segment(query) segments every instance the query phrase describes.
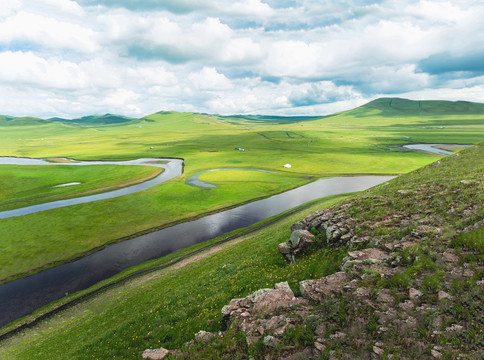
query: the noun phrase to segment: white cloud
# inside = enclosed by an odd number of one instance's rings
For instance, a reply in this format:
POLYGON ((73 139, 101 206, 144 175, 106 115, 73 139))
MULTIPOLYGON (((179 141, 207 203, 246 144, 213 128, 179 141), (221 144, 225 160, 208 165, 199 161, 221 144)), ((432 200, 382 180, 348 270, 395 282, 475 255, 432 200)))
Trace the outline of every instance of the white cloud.
POLYGON ((96 33, 92 30, 82 27, 79 25, 29 13, 22 11, 0 23, 0 43, 9 43, 15 41, 21 41, 34 43, 43 45, 50 48, 67 48, 83 52, 94 52, 100 49, 99 45, 95 39, 96 33))
POLYGON ((74 89, 85 86, 87 80, 77 64, 68 61, 60 60, 54 58, 44 59, 32 53, 12 52, 11 51, 0 53, 0 62, 2 65, 0 68, 0 81, 12 84, 18 84, 22 86, 26 84, 38 86, 42 88, 74 89))
POLYGON ((144 114, 162 109, 228 113, 316 114, 344 109, 381 95, 447 96, 481 101, 484 81, 478 59, 484 52, 484 4, 477 0, 459 2, 416 0, 403 4, 395 0, 384 0, 363 5, 355 0, 329 1, 303 0, 279 2, 275 0, 159 1, 95 0, 1 0, 0 6, 0 94, 4 97, 0 102, 0 113, 42 115, 71 114, 75 116, 97 113, 114 112, 129 115, 144 114), (438 62, 447 58, 454 62, 450 70, 438 66, 438 62))
MULTIPOLYGON (((261 16, 266 17, 274 15, 274 11, 268 4, 264 3, 259 0, 243 0, 245 1, 236 2, 229 6, 227 12, 234 14, 240 15, 244 15, 261 16)), ((223 12, 224 8, 221 9, 223 12)))
POLYGON ((456 88, 445 87, 437 88, 426 88, 410 92, 401 93, 400 96, 416 100, 438 100, 459 101, 457 100, 466 101, 473 101, 480 102, 484 103, 484 81, 479 85, 470 87, 456 88))
POLYGON ((18 0, 2 0, 0 3, 0 19, 3 18, 7 18, 13 14, 20 9, 21 9, 21 2, 18 0))
POLYGON ((27 0, 22 0, 24 6, 29 9, 33 9, 39 11, 44 11, 50 13, 54 12, 58 13, 73 14, 77 16, 84 14, 84 10, 76 1, 68 0, 35 0, 34 2, 27 0))
POLYGON ((375 93, 391 93, 408 91, 417 89, 426 88, 430 85, 432 80, 429 74, 416 72, 416 66, 413 64, 403 64, 405 65, 393 66, 377 66, 367 70, 369 71, 360 78, 368 84, 367 88, 372 88, 375 93))
POLYGON ((189 74, 188 78, 196 89, 205 90, 227 90, 232 88, 232 84, 230 80, 223 74, 218 73, 216 69, 212 67, 204 67, 201 71, 193 72, 189 74))

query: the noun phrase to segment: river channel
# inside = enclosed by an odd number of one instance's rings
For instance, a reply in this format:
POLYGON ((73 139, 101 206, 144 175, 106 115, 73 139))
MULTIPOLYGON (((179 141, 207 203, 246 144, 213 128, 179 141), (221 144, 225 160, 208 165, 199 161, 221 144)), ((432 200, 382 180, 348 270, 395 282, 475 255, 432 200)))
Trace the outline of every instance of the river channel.
POLYGON ((201 218, 197 220, 183 223, 119 243, 113 244, 95 253, 73 262, 58 266, 41 272, 31 276, 0 285, 0 327, 37 309, 70 293, 85 289, 100 281, 108 278, 127 268, 213 238, 236 229, 245 227, 317 198, 348 192, 361 191, 391 179, 391 176, 358 176, 356 177, 337 177, 319 180, 292 190, 228 210, 201 218))
MULTIPOLYGON (((126 269, 152 259, 158 258, 173 252, 213 238, 236 229, 243 228, 312 200, 327 196, 350 192, 361 191, 392 179, 392 176, 355 176, 353 177, 337 177, 319 180, 286 192, 192 221, 183 223, 125 241, 108 246, 104 249, 75 261, 46 270, 33 275, 0 285, 0 327, 29 314, 37 309, 69 294, 85 289, 126 269)), ((156 178, 141 184, 97 195, 112 197, 121 196, 120 191, 125 191, 144 185, 146 189, 156 184, 146 184, 156 180, 160 183, 167 180, 163 176, 172 178, 176 172, 182 172, 182 160, 167 159, 168 164, 158 164, 168 170, 156 178)), ((139 159, 128 165, 146 165, 147 162, 161 159, 139 159)), ((73 199, 78 201, 91 196, 73 199)), ((36 212, 29 209, 25 214, 36 212)), ((23 214, 16 214, 12 216, 20 216, 23 214)), ((42 208, 35 211, 47 210, 42 208)), ((95 162, 87 162, 91 165, 95 162)))

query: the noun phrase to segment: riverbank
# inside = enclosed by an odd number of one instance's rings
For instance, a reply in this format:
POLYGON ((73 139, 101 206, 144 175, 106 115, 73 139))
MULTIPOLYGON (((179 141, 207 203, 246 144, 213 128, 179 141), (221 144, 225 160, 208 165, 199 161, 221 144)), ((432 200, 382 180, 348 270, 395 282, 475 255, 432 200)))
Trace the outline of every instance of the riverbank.
POLYGON ((14 165, 1 165, 0 157, 0 213, 7 211, 68 198, 83 196, 88 193, 105 192, 116 187, 124 187, 136 182, 142 182, 150 179, 160 174, 161 169, 149 167, 120 167, 113 165, 99 165, 95 167, 69 167, 57 165, 44 166, 34 165, 30 166, 14 165))
MULTIPOLYGON (((189 351, 181 346, 201 329, 215 333, 222 330, 221 308, 233 298, 244 297, 261 288, 268 288, 286 280, 298 296, 299 280, 318 279, 336 272, 348 250, 344 248, 315 248, 300 257, 295 263, 287 265, 277 250, 277 244, 286 241, 290 235, 290 225, 319 209, 335 205, 329 202, 317 205, 307 211, 287 218, 243 237, 243 241, 178 269, 151 273, 115 288, 46 320, 31 330, 27 330, 2 342, 0 357, 7 359, 36 357, 40 359, 78 359, 109 358, 140 359, 140 350, 162 347, 189 351)), ((474 221, 476 216, 482 216, 482 198, 482 186, 475 182, 482 178, 482 163, 475 160, 482 158, 482 148, 475 151, 466 150, 457 157, 450 157, 440 161, 440 165, 430 166, 392 181, 387 184, 363 193, 351 202, 362 206, 351 213, 364 217, 364 235, 369 235, 368 231, 378 231, 375 235, 386 240, 401 233, 411 237, 412 229, 392 227, 393 223, 380 221, 387 218, 387 210, 392 209, 425 216, 427 210, 436 211, 444 223, 441 234, 453 238, 452 229, 461 230, 468 226, 468 222, 459 222, 461 212, 480 204, 481 210, 473 207, 468 219, 474 221), (426 202, 413 201, 412 191, 420 193, 426 202), (455 211, 448 213, 451 203, 455 211), (481 191, 476 191, 475 186, 480 186, 481 191), (441 196, 434 195, 444 191, 441 196)), ((425 228, 429 238, 408 249, 404 255, 425 254, 419 261, 401 265, 418 271, 405 276, 399 274, 394 278, 368 277, 369 285, 376 292, 383 288, 397 292, 395 308, 406 300, 403 296, 408 289, 404 279, 429 276, 424 283, 430 286, 422 299, 431 305, 438 300, 438 291, 445 291, 459 299, 459 291, 466 291, 466 287, 433 289, 432 275, 438 274, 440 263, 433 258, 432 244, 446 248, 447 244, 434 241, 437 233, 425 228), (402 283, 405 290, 398 290, 402 283)), ((243 333, 235 331, 213 339, 214 347, 194 347, 190 356, 201 358, 235 357, 237 353, 253 356, 271 350, 260 342, 248 344, 243 333)), ((305 329, 299 325, 300 332, 288 331, 283 343, 296 351, 306 346, 305 329)), ((352 307, 340 307, 328 313, 336 315, 330 324, 330 330, 348 313, 348 320, 354 319, 352 307)), ((366 311, 361 317, 370 323, 371 337, 365 337, 365 345, 378 342, 378 322, 371 323, 366 311)), ((333 332, 326 333, 328 350, 340 351, 346 344, 341 338, 329 339, 333 332)), ((353 333, 366 336, 365 323, 362 329, 353 333)), ((472 267, 475 280, 483 274, 472 267)), ((354 311, 367 310, 360 304, 355 304, 354 311)), ((428 319, 430 313, 421 317, 412 316, 419 321, 428 319)), ((458 335, 456 341, 464 339, 458 335)), ((313 342, 312 334, 308 341, 313 342)), ((388 340, 385 345, 394 343, 388 340)), ((466 319, 469 312, 464 312, 466 319)))
POLYGON ((260 230, 270 225, 277 224, 286 219, 301 215, 321 206, 339 201, 351 195, 347 194, 340 194, 321 199, 315 200, 242 229, 238 229, 202 243, 196 244, 160 258, 132 267, 116 275, 98 283, 89 288, 67 296, 33 312, 32 314, 11 323, 0 331, 0 342, 24 330, 32 328, 57 314, 84 302, 112 289, 136 279, 141 282, 154 279, 152 274, 167 269, 175 270, 206 257, 211 250, 218 248, 216 252, 221 250, 220 246, 230 246, 241 241, 251 234, 256 233, 260 230))
POLYGON ((222 212, 203 217, 197 220, 181 224, 116 244, 111 245, 100 251, 73 262, 50 269, 20 280, 0 285, 0 325, 25 315, 36 309, 62 297, 67 293, 77 292, 118 273, 127 268, 152 259, 160 257, 193 244, 209 240, 226 232, 251 225, 256 222, 275 215, 311 200, 330 195, 363 190, 388 180, 393 177, 360 176, 356 177, 332 178, 322 179, 298 188, 222 212))

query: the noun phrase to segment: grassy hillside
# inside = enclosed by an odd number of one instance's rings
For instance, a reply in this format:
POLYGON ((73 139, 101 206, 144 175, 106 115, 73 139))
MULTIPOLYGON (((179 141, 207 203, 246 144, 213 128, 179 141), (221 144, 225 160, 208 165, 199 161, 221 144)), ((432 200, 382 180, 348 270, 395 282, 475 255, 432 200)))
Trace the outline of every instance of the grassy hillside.
POLYGON ((377 110, 382 116, 400 116, 405 115, 410 116, 414 116, 418 115, 423 116, 454 115, 475 114, 484 116, 484 104, 480 103, 461 101, 452 102, 448 101, 430 100, 416 101, 399 98, 379 98, 368 103, 352 111, 352 113, 358 113, 362 115, 366 112, 367 116, 372 113, 371 110, 377 110))
MULTIPOLYGON (((270 220, 265 227, 255 226, 253 232, 242 232, 228 243, 219 243, 224 237, 208 242, 216 245, 172 265, 132 279, 2 342, 0 352, 1 359, 104 359, 109 358, 138 359, 141 350, 160 347, 182 349, 188 358, 212 359, 276 356, 288 351, 295 353, 313 345, 317 336, 326 348, 319 356, 328 357, 330 351, 339 358, 369 357, 379 349, 398 358, 427 358, 433 349, 449 360, 462 353, 464 358, 475 359, 483 347, 482 292, 476 282, 484 277, 482 233, 484 218, 483 164, 484 146, 480 145, 463 151, 457 156, 447 157, 436 164, 419 169, 347 200, 345 206, 336 205, 338 198, 319 201, 290 215, 270 220), (298 282, 305 279, 317 279, 338 270, 349 249, 344 246, 333 248, 319 243, 288 266, 277 251, 277 244, 289 238, 291 224, 318 209, 333 206, 334 211, 342 209, 355 220, 354 230, 358 237, 369 237, 378 249, 392 255, 388 263, 363 263, 366 267, 349 270, 350 277, 369 294, 365 301, 351 296, 355 287, 337 297, 329 297, 320 305, 311 302, 304 313, 283 309, 277 315, 293 316, 295 326, 280 337, 279 345, 272 347, 264 346, 261 337, 254 342, 249 341, 244 332, 233 326, 207 344, 199 344, 189 348, 181 346, 202 329, 215 332, 223 329, 220 309, 233 298, 244 297, 258 289, 269 287, 286 280, 298 295, 298 282), (417 288, 423 295, 409 305, 409 288, 417 288), (389 307, 396 309, 395 318, 383 317, 389 307), (446 291, 454 300, 441 300, 439 291, 446 291), (444 330, 455 325, 463 327, 457 333, 444 330), (390 272, 382 277, 382 266, 388 267, 390 272), (331 337, 338 332, 344 332, 345 337, 331 337), (385 304, 377 301, 385 293, 385 304), (315 329, 324 329, 319 335, 314 334, 315 329)), ((154 268, 208 245, 200 244, 176 254, 141 265, 137 269, 154 268)))
POLYGON ((79 118, 75 118, 70 120, 61 118, 52 118, 48 119, 48 121, 68 123, 68 124, 87 125, 106 125, 123 123, 130 122, 137 119, 118 115, 108 114, 104 115, 94 115, 86 116, 79 118))
POLYGON ((387 116, 379 110, 368 106, 322 118, 287 118, 256 116, 221 117, 215 115, 169 112, 158 112, 137 120, 110 123, 109 115, 87 119, 88 126, 79 123, 50 121, 43 123, 25 123, 21 126, 1 126, 0 154, 8 156, 49 157, 66 157, 82 160, 112 159, 123 160, 145 157, 176 157, 185 159, 185 173, 177 178, 146 191, 117 198, 42 212, 0 222, 1 243, 8 244, 24 243, 32 254, 43 253, 44 257, 36 259, 16 251, 14 246, 6 246, 2 253, 6 262, 0 261, 1 279, 60 261, 66 261, 98 246, 138 232, 254 199, 272 194, 309 182, 312 178, 344 174, 386 174, 405 173, 435 161, 439 156, 401 149, 402 144, 418 142, 475 143, 482 140, 484 121, 481 115, 463 113, 459 114, 387 116), (252 172, 241 182, 230 181, 219 172, 211 174, 211 180, 224 182, 222 187, 210 190, 197 188, 185 184, 186 179, 197 172, 224 167, 237 168, 257 168, 277 172, 258 177, 252 172), (374 115, 360 116, 362 111, 374 111, 374 115), (285 163, 291 163, 292 169, 282 168, 285 163), (236 151, 236 147, 245 148, 246 152, 236 151), (58 252, 52 248, 63 249, 58 252))

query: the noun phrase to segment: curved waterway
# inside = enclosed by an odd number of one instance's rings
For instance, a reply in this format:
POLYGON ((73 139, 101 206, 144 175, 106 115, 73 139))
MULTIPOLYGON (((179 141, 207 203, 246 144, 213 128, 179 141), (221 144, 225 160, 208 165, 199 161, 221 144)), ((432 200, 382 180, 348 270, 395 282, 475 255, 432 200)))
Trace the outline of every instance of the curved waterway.
POLYGON ((218 169, 213 169, 199 172, 195 174, 188 179, 187 179, 185 183, 189 185, 200 187, 209 188, 215 188, 219 186, 199 179, 199 176, 203 174, 208 172, 223 171, 235 171, 233 170, 239 171, 243 170, 248 171, 254 171, 266 173, 275 173, 274 171, 270 171, 266 170, 249 168, 222 168, 218 169))
POLYGON ((452 152, 447 150, 437 148, 437 146, 446 145, 444 144, 409 144, 407 145, 403 145, 403 147, 412 150, 418 150, 427 152, 439 155, 447 155, 452 154, 452 152))
POLYGON ((95 201, 113 198, 142 191, 169 180, 181 174, 183 170, 183 159, 147 158, 125 161, 81 161, 61 163, 54 163, 41 159, 22 158, 10 157, 0 157, 0 165, 53 165, 72 166, 95 165, 134 165, 151 166, 166 169, 163 173, 152 179, 141 183, 102 193, 69 199, 55 201, 0 212, 0 219, 20 216, 57 208, 95 201))
POLYGON ((350 192, 361 191, 392 179, 392 176, 357 176, 353 177, 337 177, 319 180, 286 192, 192 221, 183 223, 119 243, 113 244, 100 251, 73 262, 55 267, 25 278, 15 280, 0 286, 0 327, 62 297, 67 293, 71 293, 85 289, 128 268, 146 261, 157 258, 187 247, 213 238, 239 228, 243 228, 312 200, 327 196, 350 192))

